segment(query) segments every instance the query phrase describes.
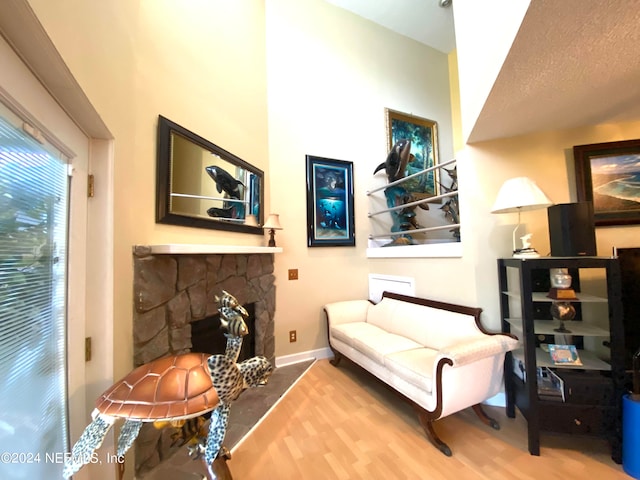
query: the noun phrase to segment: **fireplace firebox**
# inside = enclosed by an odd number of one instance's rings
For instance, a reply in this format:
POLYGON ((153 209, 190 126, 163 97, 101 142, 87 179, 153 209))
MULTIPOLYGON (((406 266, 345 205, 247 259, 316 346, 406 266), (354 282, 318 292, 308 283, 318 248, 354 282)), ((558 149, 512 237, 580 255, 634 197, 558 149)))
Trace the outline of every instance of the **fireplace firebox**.
MULTIPOLYGON (((221 327, 220 320, 220 313, 195 321, 191 323, 191 334, 192 352, 215 354, 223 354, 226 347, 226 343, 225 330, 221 327)), ((243 306, 250 315, 245 321, 248 328, 249 332, 243 339, 242 347, 239 355, 238 362, 242 361, 255 356, 255 307, 254 302, 243 306)))

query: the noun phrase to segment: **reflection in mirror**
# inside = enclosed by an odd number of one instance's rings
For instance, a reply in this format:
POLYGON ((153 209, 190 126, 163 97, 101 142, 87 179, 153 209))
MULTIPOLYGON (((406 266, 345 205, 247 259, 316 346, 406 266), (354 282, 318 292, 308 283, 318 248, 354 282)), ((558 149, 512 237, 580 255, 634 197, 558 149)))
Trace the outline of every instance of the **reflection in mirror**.
POLYGON ((159 115, 158 136, 157 222, 181 225, 237 231, 259 234, 264 234, 260 226, 263 222, 263 172, 223 149, 159 115))

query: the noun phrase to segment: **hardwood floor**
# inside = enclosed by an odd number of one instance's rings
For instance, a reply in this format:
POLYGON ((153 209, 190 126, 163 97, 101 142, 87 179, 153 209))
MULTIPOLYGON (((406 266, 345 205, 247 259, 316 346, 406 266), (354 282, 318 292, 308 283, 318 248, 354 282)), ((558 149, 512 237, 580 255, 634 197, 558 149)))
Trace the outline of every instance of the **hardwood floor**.
POLYGON ((317 362, 243 442, 236 447, 228 464, 235 480, 252 480, 407 479, 478 479, 485 480, 542 479, 630 479, 610 458, 608 446, 603 440, 561 435, 546 435, 542 437, 541 457, 531 456, 526 449, 526 431, 523 418, 509 419, 500 407, 486 407, 486 412, 500 422, 501 430, 496 431, 482 424, 470 408, 438 421, 435 427, 440 436, 452 449, 453 457, 446 457, 428 442, 411 407, 405 402, 353 364, 343 361, 337 369, 324 360, 317 362))

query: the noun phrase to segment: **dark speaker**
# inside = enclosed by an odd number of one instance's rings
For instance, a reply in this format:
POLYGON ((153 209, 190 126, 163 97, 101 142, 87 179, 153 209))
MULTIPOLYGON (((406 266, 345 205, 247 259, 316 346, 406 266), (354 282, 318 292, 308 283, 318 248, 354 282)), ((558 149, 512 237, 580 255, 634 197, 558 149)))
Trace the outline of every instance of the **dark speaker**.
POLYGON ((553 257, 596 256, 596 249, 595 228, 592 202, 580 202, 554 205, 548 208, 548 217, 551 253, 553 257))

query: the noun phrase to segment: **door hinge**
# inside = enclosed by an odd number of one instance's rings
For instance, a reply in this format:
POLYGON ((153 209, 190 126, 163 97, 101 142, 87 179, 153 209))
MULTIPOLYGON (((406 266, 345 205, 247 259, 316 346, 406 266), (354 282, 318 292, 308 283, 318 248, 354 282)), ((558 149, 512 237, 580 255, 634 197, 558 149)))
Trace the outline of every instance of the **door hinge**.
POLYGON ((93 198, 95 193, 95 181, 93 173, 88 175, 87 188, 87 195, 89 198, 93 198))
POLYGON ((91 337, 86 337, 85 340, 85 362, 87 362, 91 361, 92 351, 92 342, 91 337))

